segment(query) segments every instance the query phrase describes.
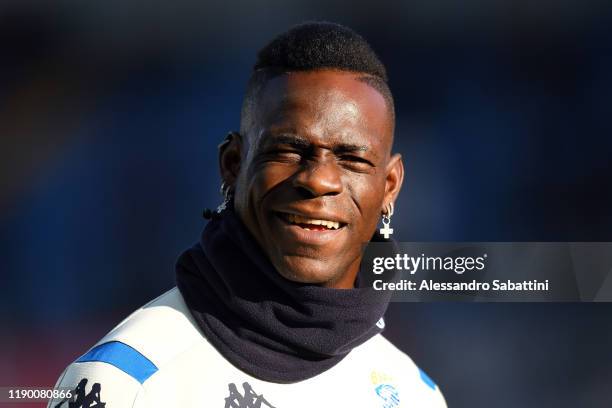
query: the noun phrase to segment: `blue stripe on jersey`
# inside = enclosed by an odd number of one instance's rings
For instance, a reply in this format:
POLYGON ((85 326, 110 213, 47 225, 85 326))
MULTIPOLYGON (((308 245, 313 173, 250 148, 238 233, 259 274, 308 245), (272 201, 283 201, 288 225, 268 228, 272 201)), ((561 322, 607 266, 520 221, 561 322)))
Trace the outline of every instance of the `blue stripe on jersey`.
POLYGON ((94 347, 75 362, 102 362, 110 364, 123 371, 141 383, 145 381, 159 369, 154 364, 142 354, 130 346, 118 341, 111 341, 94 347))
POLYGON ((436 385, 432 379, 422 370, 419 367, 419 373, 421 378, 428 386, 434 390, 436 389, 436 385))

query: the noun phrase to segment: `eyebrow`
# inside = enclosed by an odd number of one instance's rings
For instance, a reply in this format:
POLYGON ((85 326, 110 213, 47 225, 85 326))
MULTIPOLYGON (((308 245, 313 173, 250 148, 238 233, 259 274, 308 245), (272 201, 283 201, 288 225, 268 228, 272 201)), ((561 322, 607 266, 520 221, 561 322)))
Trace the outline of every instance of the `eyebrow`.
POLYGON ((289 145, 298 148, 306 149, 310 147, 311 143, 306 139, 302 137, 295 135, 288 135, 284 134, 282 135, 271 135, 265 136, 263 145, 278 145, 276 144, 289 145))
MULTIPOLYGON (((295 135, 268 135, 265 139, 264 145, 272 145, 279 144, 288 145, 296 148, 307 149, 311 147, 313 143, 302 137, 295 135)), ((345 153, 350 152, 364 152, 369 150, 368 146, 344 143, 341 143, 331 148, 335 152, 341 152, 345 153)))

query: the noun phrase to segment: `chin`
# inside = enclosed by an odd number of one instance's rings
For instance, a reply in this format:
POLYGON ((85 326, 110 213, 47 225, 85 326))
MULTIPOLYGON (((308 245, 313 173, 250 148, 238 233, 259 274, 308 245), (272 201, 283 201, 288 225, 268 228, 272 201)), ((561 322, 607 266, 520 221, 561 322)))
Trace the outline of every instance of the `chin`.
POLYGON ((337 281, 339 277, 336 271, 343 270, 336 265, 330 265, 330 262, 299 257, 290 257, 279 264, 275 265, 277 270, 281 276, 288 280, 298 283, 315 284, 325 286, 331 282, 337 281))

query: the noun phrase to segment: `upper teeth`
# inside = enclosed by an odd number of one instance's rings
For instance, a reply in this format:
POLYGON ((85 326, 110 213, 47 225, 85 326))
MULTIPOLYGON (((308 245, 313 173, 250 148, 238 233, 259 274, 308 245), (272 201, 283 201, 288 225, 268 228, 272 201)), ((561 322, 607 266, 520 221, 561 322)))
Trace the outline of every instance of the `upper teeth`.
POLYGON ((338 229, 341 223, 332 221, 316 219, 310 219, 297 215, 291 214, 287 214, 288 220, 292 223, 303 224, 322 225, 328 228, 333 229, 338 229))

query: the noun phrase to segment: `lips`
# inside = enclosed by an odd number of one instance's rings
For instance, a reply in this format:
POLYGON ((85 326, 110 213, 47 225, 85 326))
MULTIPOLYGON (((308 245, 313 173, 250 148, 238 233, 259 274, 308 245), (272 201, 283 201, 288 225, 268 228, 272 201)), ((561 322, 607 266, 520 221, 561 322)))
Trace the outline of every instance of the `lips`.
POLYGON ((301 215, 290 213, 278 212, 277 215, 282 219, 289 224, 298 226, 306 230, 313 231, 337 230, 344 227, 345 223, 330 219, 309 217, 301 215))

